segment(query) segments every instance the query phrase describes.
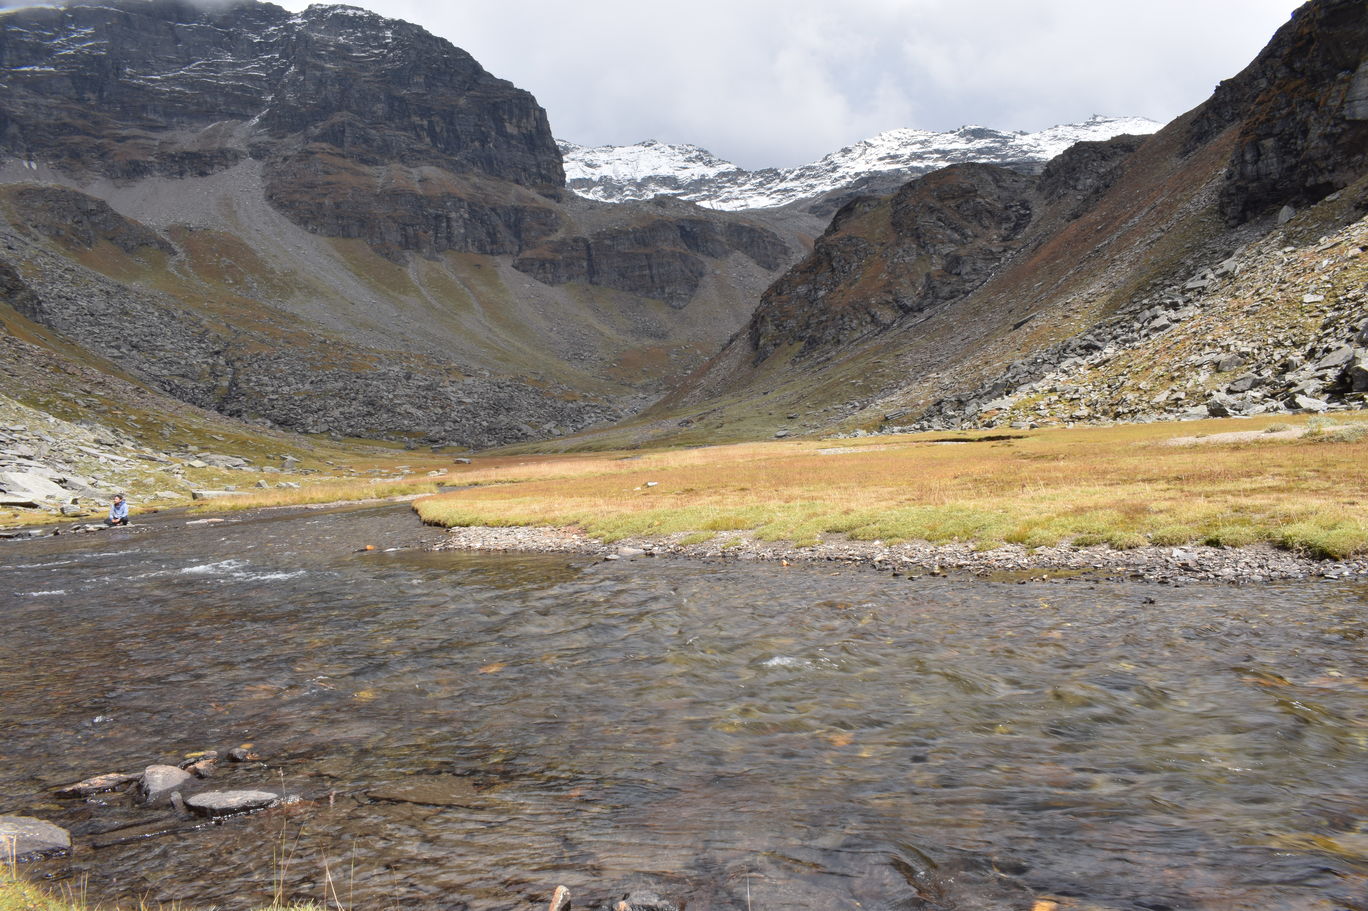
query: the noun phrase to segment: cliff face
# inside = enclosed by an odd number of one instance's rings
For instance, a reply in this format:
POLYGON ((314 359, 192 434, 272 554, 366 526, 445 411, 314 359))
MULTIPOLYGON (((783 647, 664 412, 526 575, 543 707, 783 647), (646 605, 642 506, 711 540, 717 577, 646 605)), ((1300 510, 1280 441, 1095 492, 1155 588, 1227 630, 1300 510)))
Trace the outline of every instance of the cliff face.
POLYGON ((1233 225, 1262 216, 1285 205, 1300 208, 1352 183, 1368 169, 1368 28, 1364 5, 1353 0, 1333 0, 1305 4, 1245 71, 1220 86, 1209 106, 1216 111, 1234 111, 1240 125, 1236 146, 1229 163, 1221 199, 1223 213, 1233 225))
POLYGON ((776 233, 760 225, 700 214, 692 217, 657 217, 629 227, 608 229, 593 234, 555 240, 514 260, 513 267, 551 286, 580 282, 663 300, 676 309, 686 306, 711 268, 707 260, 724 260, 734 253, 741 254, 763 270, 776 270, 789 261, 790 248, 776 233))
POLYGON ((488 74, 469 54, 415 26, 352 8, 315 6, 295 16, 273 5, 241 2, 212 7, 162 1, 27 9, 0 19, 0 65, 6 70, 6 87, 0 95, 0 151, 24 160, 45 162, 73 176, 97 174, 120 180, 213 175, 250 157, 266 163, 267 199, 305 229, 329 236, 362 238, 393 258, 402 251, 509 253, 555 229, 556 212, 532 194, 517 200, 515 187, 553 191, 565 182, 561 159, 544 112, 530 94, 488 74), (445 174, 491 180, 479 195, 454 186, 445 174))
POLYGON ((1037 179, 994 169, 953 167, 914 180, 889 197, 856 200, 840 212, 809 256, 767 290, 747 329, 654 413, 687 420, 688 433, 727 433, 730 426, 756 427, 756 407, 778 428, 792 430, 779 413, 807 414, 807 428, 989 425, 1009 419, 1008 402, 1025 401, 1032 419, 1145 419, 1194 413, 1249 414, 1289 408, 1346 407, 1363 398, 1341 373, 1347 364, 1368 363, 1352 312, 1361 305, 1353 287, 1309 281, 1299 294, 1266 248, 1323 250, 1368 208, 1368 6, 1358 0, 1314 0, 1301 8, 1247 69, 1221 85, 1209 101, 1149 138, 1079 144, 1053 161, 1037 179), (1128 363, 1086 394, 1051 387, 1048 407, 1034 411, 1042 380, 1128 363), (1162 353, 1165 337, 1200 346, 1202 339, 1173 329, 1211 307, 1209 349, 1162 353), (1266 272, 1269 280, 1238 285, 1253 301, 1218 300, 1211 294, 1247 262, 1266 272), (1221 376, 1222 362, 1241 367, 1241 376, 1221 376))
POLYGON ((564 169, 544 112, 531 95, 486 72, 469 54, 413 25, 347 7, 314 6, 299 14, 249 0, 205 4, 157 0, 81 1, 0 13, 0 235, 9 271, 31 292, 0 302, 97 354, 113 344, 121 367, 190 403, 303 431, 411 438, 481 446, 558 434, 628 413, 703 358, 743 322, 759 290, 792 261, 798 245, 763 224, 686 205, 617 207, 585 202, 563 191, 564 169))
POLYGON ((315 6, 297 15, 266 3, 235 2, 214 6, 155 0, 26 9, 9 13, 0 22, 0 64, 6 71, 0 149, 17 157, 55 162, 75 173, 94 171, 125 179, 150 175, 204 174, 231 164, 245 155, 289 158, 319 144, 365 164, 435 165, 457 173, 477 173, 529 187, 563 185, 565 173, 544 112, 530 94, 488 74, 470 55, 415 26, 348 7, 315 6))

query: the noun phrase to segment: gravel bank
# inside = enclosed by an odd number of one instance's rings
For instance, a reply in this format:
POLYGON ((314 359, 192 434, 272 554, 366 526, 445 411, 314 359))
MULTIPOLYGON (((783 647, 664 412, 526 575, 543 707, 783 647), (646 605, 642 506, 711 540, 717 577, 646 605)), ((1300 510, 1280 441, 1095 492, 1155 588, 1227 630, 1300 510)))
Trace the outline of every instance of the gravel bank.
POLYGON ((576 553, 611 559, 627 559, 645 556, 675 556, 706 559, 754 560, 865 565, 910 578, 959 571, 982 577, 1025 580, 1045 578, 1121 578, 1171 584, 1198 581, 1215 581, 1238 584, 1298 579, 1368 579, 1368 556, 1344 561, 1321 561, 1264 545, 1230 549, 1204 546, 1156 547, 1116 550, 1103 546, 1075 548, 1065 546, 1040 548, 1032 552, 1014 544, 983 552, 968 544, 933 545, 922 541, 887 545, 878 541, 829 540, 811 547, 799 547, 786 542, 758 541, 742 533, 727 533, 701 543, 682 543, 682 536, 626 539, 608 544, 572 529, 537 527, 454 527, 433 549, 538 553, 576 553))

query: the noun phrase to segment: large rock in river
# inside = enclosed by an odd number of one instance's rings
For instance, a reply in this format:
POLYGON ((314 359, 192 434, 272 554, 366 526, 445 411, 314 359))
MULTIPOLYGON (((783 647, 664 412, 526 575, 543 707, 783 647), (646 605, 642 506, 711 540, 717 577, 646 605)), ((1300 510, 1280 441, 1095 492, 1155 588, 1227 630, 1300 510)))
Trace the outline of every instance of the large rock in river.
POLYGON ((174 766, 164 765, 153 765, 145 769, 140 784, 140 793, 145 803, 156 803, 169 797, 172 793, 180 791, 193 777, 190 773, 174 766))
POLYGON ((274 805, 281 799, 278 794, 256 790, 207 791, 186 799, 186 806, 193 812, 201 816, 218 817, 253 811, 274 805))
POLYGON ((7 861, 12 857, 19 862, 68 852, 72 846, 69 831, 38 818, 17 816, 0 816, 0 857, 7 861))

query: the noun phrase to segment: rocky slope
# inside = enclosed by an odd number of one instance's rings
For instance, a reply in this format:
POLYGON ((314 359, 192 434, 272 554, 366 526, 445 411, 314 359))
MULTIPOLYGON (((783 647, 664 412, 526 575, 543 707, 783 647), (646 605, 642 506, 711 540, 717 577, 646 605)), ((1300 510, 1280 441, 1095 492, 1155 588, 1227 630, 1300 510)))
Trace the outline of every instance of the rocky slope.
POLYGON ((1125 139, 1077 145, 1036 176, 990 166, 956 166, 919 178, 888 197, 855 200, 840 211, 808 257, 767 291, 749 325, 681 391, 658 408, 640 433, 692 436, 828 429, 946 428, 997 423, 1127 419, 1363 406, 1362 218, 1368 211, 1368 121, 1360 100, 1368 37, 1368 7, 1348 0, 1316 0, 1304 6, 1245 71, 1220 86, 1211 100, 1143 141, 1125 139))
POLYGON ((37 323, 182 400, 230 415, 306 432, 484 446, 563 433, 630 413, 696 365, 744 321, 756 294, 801 252, 793 230, 683 204, 606 206, 565 194, 563 167, 544 112, 531 95, 486 72, 465 52, 415 26, 348 7, 314 6, 299 14, 250 0, 213 4, 111 0, 0 13, 0 268, 14 290, 0 306, 37 323))
POLYGON ((708 208, 735 211, 813 202, 835 194, 887 192, 909 179, 957 163, 988 163, 1032 174, 1075 143, 1106 140, 1121 134, 1148 135, 1162 126, 1144 118, 1094 116, 1083 123, 1060 125, 1035 133, 999 131, 977 125, 944 132, 904 129, 888 131, 799 167, 747 171, 696 146, 667 144, 650 140, 631 146, 586 147, 560 140, 569 189, 587 198, 613 202, 647 199, 664 194, 692 201, 708 208))

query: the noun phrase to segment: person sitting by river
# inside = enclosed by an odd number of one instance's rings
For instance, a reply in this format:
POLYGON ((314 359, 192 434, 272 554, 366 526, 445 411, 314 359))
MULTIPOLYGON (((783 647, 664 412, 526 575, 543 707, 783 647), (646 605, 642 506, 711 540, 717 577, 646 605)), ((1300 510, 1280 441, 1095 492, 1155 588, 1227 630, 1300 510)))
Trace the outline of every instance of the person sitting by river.
POLYGON ((110 526, 127 526, 129 523, 129 508, 127 502, 122 494, 116 494, 112 501, 106 524, 110 526))

